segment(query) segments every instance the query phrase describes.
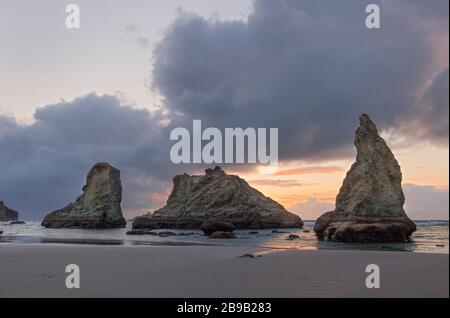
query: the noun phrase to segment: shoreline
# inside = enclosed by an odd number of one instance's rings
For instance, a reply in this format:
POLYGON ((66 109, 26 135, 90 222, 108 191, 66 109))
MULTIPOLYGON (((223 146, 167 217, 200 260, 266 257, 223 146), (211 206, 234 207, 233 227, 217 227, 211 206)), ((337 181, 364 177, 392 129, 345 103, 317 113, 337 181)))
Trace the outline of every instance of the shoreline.
POLYGON ((224 240, 219 240, 215 243, 201 243, 177 241, 170 241, 154 242, 134 240, 133 241, 98 239, 78 239, 56 238, 27 237, 23 236, 7 236, 4 238, 18 238, 21 240, 25 239, 26 242, 20 241, 4 241, 0 240, 0 248, 3 246, 86 246, 96 247, 107 246, 113 246, 126 248, 131 247, 159 246, 160 247, 181 247, 185 246, 198 247, 215 247, 244 248, 263 249, 277 251, 339 251, 382 252, 390 253, 392 252, 403 253, 426 254, 449 255, 449 252, 441 252, 417 250, 405 250, 392 248, 388 249, 367 248, 367 244, 379 244, 377 243, 352 243, 355 244, 361 244, 361 247, 350 247, 308 248, 286 247, 261 246, 253 245, 242 245, 218 244, 224 240))
MULTIPOLYGON (((186 241, 165 241, 155 242, 135 239, 131 240, 115 239, 70 238, 58 237, 22 236, 0 236, 0 246, 36 246, 57 245, 65 246, 69 245, 78 246, 118 246, 123 247, 146 246, 181 246, 229 247, 256 248, 278 251, 294 250, 303 251, 358 251, 381 252, 419 253, 427 254, 448 255, 449 251, 438 252, 434 251, 414 250, 408 250, 389 246, 392 244, 403 244, 401 243, 382 243, 387 247, 379 249, 381 243, 347 243, 323 242, 324 243, 335 244, 329 247, 312 248, 308 247, 302 248, 294 247, 281 247, 237 244, 235 245, 231 244, 233 240, 216 239, 211 243, 186 241), (230 244, 223 244, 227 242, 230 244)), ((413 243, 404 243, 408 245, 413 243)))
POLYGON ((76 245, 119 246, 228 246, 258 248, 269 248, 275 250, 361 250, 399 251, 417 253, 428 253, 449 254, 448 231, 448 222, 442 222, 428 221, 418 226, 418 231, 414 234, 412 243, 346 243, 324 242, 318 241, 313 231, 312 224, 307 220, 304 229, 273 229, 253 231, 247 230, 235 230, 236 239, 222 240, 208 238, 199 230, 188 231, 184 230, 173 230, 167 229, 155 230, 153 235, 127 235, 129 228, 96 230, 82 229, 45 229, 35 222, 30 222, 20 225, 8 225, 0 224, 0 230, 5 231, 0 237, 0 247, 13 244, 18 246, 23 245, 49 244, 76 245), (288 239, 291 234, 298 237, 298 239, 288 239))
POLYGON ((375 251, 325 250, 278 250, 259 248, 227 246, 126 246, 112 246, 37 244, 33 245, 0 245, 0 297, 135 297, 174 298, 253 297, 257 298, 276 297, 298 298, 307 297, 449 297, 449 255, 442 254, 375 251), (365 284, 366 274, 365 269, 368 264, 380 265, 381 289, 366 289, 365 284), (80 265, 81 288, 69 290, 65 285, 67 263, 80 265), (239 258, 246 253, 263 256, 254 258, 239 258))

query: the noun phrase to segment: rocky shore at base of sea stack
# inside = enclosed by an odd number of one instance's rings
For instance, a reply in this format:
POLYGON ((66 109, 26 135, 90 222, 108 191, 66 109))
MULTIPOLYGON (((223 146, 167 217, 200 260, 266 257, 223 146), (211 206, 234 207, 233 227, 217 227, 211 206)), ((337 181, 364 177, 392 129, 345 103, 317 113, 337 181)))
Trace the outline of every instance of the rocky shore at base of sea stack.
POLYGON ((193 176, 186 174, 176 176, 173 180, 174 186, 166 205, 162 208, 152 213, 136 218, 133 223, 133 229, 155 229, 162 228, 185 229, 199 229, 204 222, 226 222, 234 225, 237 229, 290 228, 303 228, 303 223, 300 217, 287 211, 283 206, 250 186, 247 182, 238 176, 226 174, 219 166, 214 169, 207 169, 205 175, 193 176))
POLYGON ((19 217, 19 213, 16 211, 7 207, 2 200, 1 202, 0 200, 0 221, 3 222, 14 221, 18 221, 19 217))
POLYGON ((355 144, 357 151, 356 161, 348 172, 336 200, 336 207, 334 211, 326 213, 317 219, 314 228, 315 233, 320 240, 343 242, 409 242, 412 234, 416 229, 416 225, 408 217, 403 208, 405 200, 401 185, 402 177, 400 166, 384 140, 379 136, 377 128, 367 114, 360 116, 360 127, 356 130, 355 144))
POLYGON ((122 188, 120 176, 120 171, 107 163, 97 163, 92 167, 87 176, 82 195, 78 197, 76 201, 59 210, 53 212, 47 215, 42 222, 42 226, 49 228, 89 228, 93 229, 110 228, 122 228, 126 226, 126 222, 122 214, 121 204, 122 196, 122 188))

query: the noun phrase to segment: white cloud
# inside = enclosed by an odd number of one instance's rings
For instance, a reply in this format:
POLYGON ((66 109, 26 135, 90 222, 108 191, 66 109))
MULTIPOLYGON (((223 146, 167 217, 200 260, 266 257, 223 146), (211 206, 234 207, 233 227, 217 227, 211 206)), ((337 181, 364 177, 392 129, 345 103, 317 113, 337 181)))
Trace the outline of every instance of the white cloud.
POLYGON ((422 185, 407 184, 403 186, 406 200, 405 209, 410 218, 417 220, 449 220, 449 193, 448 189, 438 189, 432 186, 422 185))

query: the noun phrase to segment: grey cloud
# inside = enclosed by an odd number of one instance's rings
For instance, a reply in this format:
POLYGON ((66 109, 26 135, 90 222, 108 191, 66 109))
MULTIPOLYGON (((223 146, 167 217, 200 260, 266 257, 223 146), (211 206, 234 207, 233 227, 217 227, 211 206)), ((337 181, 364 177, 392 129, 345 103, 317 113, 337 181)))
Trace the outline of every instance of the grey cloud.
POLYGON ((124 27, 126 28, 124 28, 126 32, 130 33, 134 33, 139 31, 139 28, 134 24, 129 24, 124 27))
POLYGON ((426 138, 434 142, 449 138, 444 129, 448 126, 448 107, 442 101, 449 92, 443 85, 435 85, 435 90, 428 90, 429 96, 415 96, 434 76, 436 49, 430 42, 433 26, 441 27, 448 24, 448 16, 441 13, 442 7, 448 7, 448 1, 440 0, 426 3, 427 11, 422 15, 423 2, 371 1, 380 4, 382 11, 382 27, 379 31, 365 29, 365 2, 357 0, 350 1, 282 0, 278 1, 260 0, 254 2, 254 11, 246 21, 227 21, 209 20, 191 13, 181 12, 154 51, 153 88, 162 95, 168 108, 182 116, 181 124, 189 125, 191 119, 202 119, 208 126, 276 127, 280 129, 280 159, 326 159, 350 155, 352 149, 351 144, 359 115, 364 112, 371 114, 381 129, 396 128, 413 119, 418 125, 401 132, 412 138, 426 138), (434 124, 431 117, 440 116, 442 130, 417 136, 417 126, 422 130, 429 130, 434 124), (423 111, 425 99, 435 101, 432 116, 423 111))
POLYGON ((127 24, 124 29, 128 36, 130 36, 139 48, 145 51, 149 49, 150 45, 150 41, 143 35, 141 30, 139 27, 134 24, 127 24))
POLYGON ((421 119, 429 124, 420 126, 424 127, 426 136, 436 139, 441 140, 442 143, 448 146, 449 126, 449 69, 447 68, 436 77, 426 92, 424 98, 424 110, 421 119))
POLYGON ((160 202, 151 202, 151 194, 165 192, 173 173, 179 173, 181 168, 171 166, 169 158, 169 141, 161 130, 163 117, 159 114, 124 106, 113 96, 90 94, 68 102, 64 102, 40 108, 35 112, 35 123, 23 127, 10 118, 0 116, 0 197, 9 204, 22 212, 22 217, 28 219, 40 219, 45 213, 62 206, 74 199, 80 194, 86 173, 95 162, 107 161, 121 169, 124 186, 124 208, 131 210, 144 209, 157 206, 160 202))
MULTIPOLYGON (((420 104, 416 105, 417 107, 411 110, 407 121, 398 121, 398 125, 393 129, 401 134, 414 137, 426 141, 432 141, 436 144, 444 147, 448 147, 449 137, 449 72, 447 68, 437 75, 426 89, 423 95, 420 99, 420 104)), ((406 146, 410 145, 407 139, 406 146)))

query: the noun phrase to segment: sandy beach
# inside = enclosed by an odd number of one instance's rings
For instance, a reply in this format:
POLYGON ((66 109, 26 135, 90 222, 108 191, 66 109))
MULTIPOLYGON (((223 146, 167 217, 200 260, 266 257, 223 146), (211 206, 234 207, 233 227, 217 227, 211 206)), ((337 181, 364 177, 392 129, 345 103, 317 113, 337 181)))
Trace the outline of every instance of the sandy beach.
POLYGON ((449 297, 449 257, 444 254, 362 251, 301 251, 297 250, 279 251, 241 247, 195 246, 91 246, 42 244, 38 245, 0 246, 0 297, 188 297, 374 297, 449 297), (378 264, 381 270, 381 288, 368 290, 365 285, 366 274, 365 269, 368 264, 378 264), (67 289, 65 285, 66 274, 65 269, 67 264, 77 264, 80 268, 80 289, 67 289), (255 258, 239 258, 246 253, 263 256, 255 258))

